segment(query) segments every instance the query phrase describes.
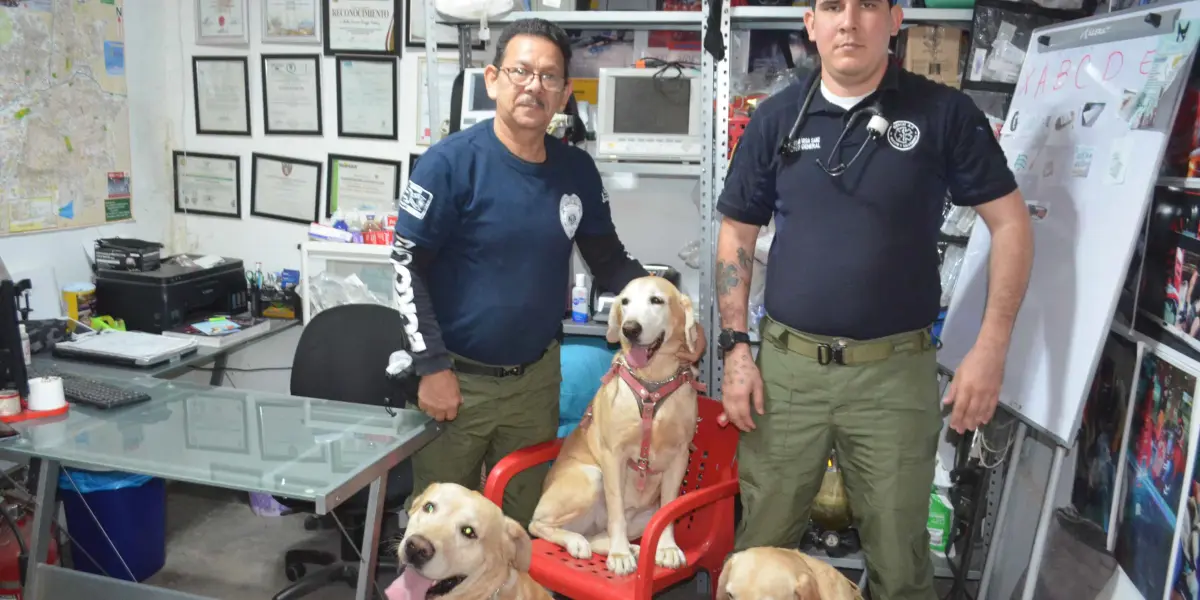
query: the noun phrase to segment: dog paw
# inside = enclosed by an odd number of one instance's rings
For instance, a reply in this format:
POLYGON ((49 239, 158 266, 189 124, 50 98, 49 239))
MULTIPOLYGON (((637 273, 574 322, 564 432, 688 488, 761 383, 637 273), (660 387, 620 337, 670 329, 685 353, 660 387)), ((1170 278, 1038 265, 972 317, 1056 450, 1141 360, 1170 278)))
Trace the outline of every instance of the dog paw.
POLYGON ((682 550, 676 545, 660 545, 657 550, 655 559, 656 565, 664 568, 677 569, 686 565, 686 558, 682 550))
POLYGON ((611 551, 608 556, 606 562, 607 569, 617 575, 626 575, 634 572, 637 567, 637 555, 630 549, 628 550, 611 551))
POLYGON ((584 536, 577 534, 568 538, 565 545, 567 552, 573 557, 579 559, 588 559, 592 557, 592 552, 590 544, 584 536))
POLYGON ((635 544, 630 544, 630 548, 632 555, 637 559, 640 555, 640 546, 635 544))

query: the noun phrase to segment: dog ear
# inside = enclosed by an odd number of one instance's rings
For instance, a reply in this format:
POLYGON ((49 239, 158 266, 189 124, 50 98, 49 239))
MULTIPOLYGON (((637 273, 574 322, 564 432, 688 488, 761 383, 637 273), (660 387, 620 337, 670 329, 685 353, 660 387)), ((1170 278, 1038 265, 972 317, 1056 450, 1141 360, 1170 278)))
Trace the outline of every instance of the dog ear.
POLYGON ((800 573, 795 586, 795 600, 821 600, 820 590, 814 578, 811 573, 800 573))
POLYGON ((509 517, 505 517, 506 549, 509 553, 509 563, 521 572, 528 572, 532 557, 532 541, 527 531, 516 521, 509 517))
POLYGON ((690 296, 679 292, 679 302, 684 315, 685 342, 689 353, 695 351, 697 340, 697 331, 694 307, 690 296))
POLYGON ((618 296, 613 299, 608 318, 609 320, 606 336, 606 341, 611 344, 616 344, 620 342, 620 333, 622 325, 622 311, 620 302, 621 298, 618 296))

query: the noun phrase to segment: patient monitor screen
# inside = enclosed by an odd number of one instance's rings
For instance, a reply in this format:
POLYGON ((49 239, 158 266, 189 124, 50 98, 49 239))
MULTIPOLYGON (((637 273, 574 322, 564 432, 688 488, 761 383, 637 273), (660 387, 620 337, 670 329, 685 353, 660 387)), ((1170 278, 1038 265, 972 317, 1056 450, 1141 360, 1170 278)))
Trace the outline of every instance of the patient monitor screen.
POLYGON ((496 107, 495 101, 489 98, 486 87, 485 77, 481 75, 471 77, 473 84, 473 92, 471 96, 471 102, 470 111, 494 111, 496 107))
POLYGON ((661 77, 648 78, 640 77, 615 77, 612 113, 613 134, 655 134, 688 135, 691 110, 691 80, 687 78, 665 75, 661 77))

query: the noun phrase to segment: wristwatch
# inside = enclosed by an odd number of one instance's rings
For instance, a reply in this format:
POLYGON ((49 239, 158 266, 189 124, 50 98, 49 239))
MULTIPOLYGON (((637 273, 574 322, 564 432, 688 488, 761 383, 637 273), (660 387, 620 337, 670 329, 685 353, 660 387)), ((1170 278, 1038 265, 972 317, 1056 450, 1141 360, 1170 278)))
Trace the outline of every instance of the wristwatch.
POLYGON ((750 340, 748 333, 727 328, 721 330, 717 340, 718 347, 723 353, 727 353, 733 349, 738 343, 744 343, 749 344, 750 340))

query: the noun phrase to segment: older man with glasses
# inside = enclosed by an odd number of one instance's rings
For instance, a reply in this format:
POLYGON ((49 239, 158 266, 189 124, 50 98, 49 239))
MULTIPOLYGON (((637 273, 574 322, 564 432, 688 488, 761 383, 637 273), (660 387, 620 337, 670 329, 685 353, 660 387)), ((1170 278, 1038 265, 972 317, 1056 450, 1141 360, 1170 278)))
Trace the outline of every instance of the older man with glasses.
MULTIPOLYGON (((561 375, 559 349, 573 246, 577 246, 599 285, 615 291, 648 272, 626 252, 617 235, 600 174, 588 153, 546 135, 553 116, 564 109, 572 92, 568 72, 572 48, 563 29, 540 18, 511 23, 499 38, 494 63, 485 69, 488 94, 496 103, 496 116, 450 136, 431 147, 415 167, 401 196, 392 257, 401 312, 405 315, 415 374, 419 376, 419 408, 444 424, 442 434, 413 457, 414 488, 420 490, 432 482, 454 482, 477 490, 482 470, 517 449, 557 437, 561 375)), ((505 492, 504 512, 526 526, 539 499, 545 468, 529 471, 514 479, 505 492)), ((694 353, 680 355, 680 361, 691 365, 703 354, 703 342, 694 353)))

